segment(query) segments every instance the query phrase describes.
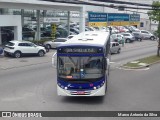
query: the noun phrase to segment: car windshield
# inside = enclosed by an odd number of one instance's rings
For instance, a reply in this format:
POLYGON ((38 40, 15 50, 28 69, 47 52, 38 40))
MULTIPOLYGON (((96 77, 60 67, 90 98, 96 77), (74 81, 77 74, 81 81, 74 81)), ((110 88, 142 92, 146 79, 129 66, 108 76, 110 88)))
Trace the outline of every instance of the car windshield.
POLYGON ((10 46, 14 46, 15 44, 16 43, 9 42, 5 45, 10 46))
POLYGON ((104 72, 103 57, 59 57, 58 60, 58 75, 60 78, 75 79, 87 79, 98 78, 102 77, 104 72))

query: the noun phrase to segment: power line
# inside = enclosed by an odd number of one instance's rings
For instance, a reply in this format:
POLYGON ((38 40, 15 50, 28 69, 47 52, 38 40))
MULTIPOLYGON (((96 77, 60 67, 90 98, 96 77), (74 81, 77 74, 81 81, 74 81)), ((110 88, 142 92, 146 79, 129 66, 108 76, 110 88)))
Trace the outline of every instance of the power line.
POLYGON ((129 5, 142 6, 152 7, 152 5, 150 4, 139 3, 133 2, 120 1, 116 0, 93 0, 91 1, 101 2, 105 3, 103 2, 107 3, 111 3, 114 4, 112 3, 119 4, 125 4, 129 5))
POLYGON ((75 0, 41 0, 43 1, 56 2, 61 3, 65 3, 69 4, 67 3, 74 4, 89 5, 96 6, 107 7, 117 9, 120 7, 131 9, 135 9, 139 10, 137 9, 146 10, 154 10, 151 8, 145 7, 141 7, 135 6, 137 7, 127 6, 117 6, 119 5, 116 6, 112 4, 113 5, 108 5, 100 3, 87 2, 83 1, 76 0, 76 3, 75 0))

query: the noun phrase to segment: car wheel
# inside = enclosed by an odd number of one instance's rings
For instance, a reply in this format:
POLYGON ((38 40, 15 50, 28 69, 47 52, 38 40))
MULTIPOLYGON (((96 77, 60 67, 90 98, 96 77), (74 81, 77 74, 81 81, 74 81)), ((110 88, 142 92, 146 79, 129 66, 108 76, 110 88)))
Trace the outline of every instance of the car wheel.
POLYGON ((130 43, 130 39, 126 39, 126 43, 130 43))
POLYGON ((149 38, 152 40, 156 39, 152 36, 152 37, 149 38))
POLYGON ((51 49, 51 45, 47 44, 46 43, 46 48, 51 49))
POLYGON ((21 52, 20 51, 16 51, 14 54, 15 59, 16 58, 20 58, 21 56, 21 52))
POLYGON ((119 54, 121 51, 119 48, 117 52, 119 54))
POLYGON ((44 51, 42 50, 41 49, 38 53, 38 54, 39 57, 43 57, 44 55, 44 51))
POLYGON ((7 57, 10 55, 6 52, 4 52, 4 56, 7 57))
POLYGON ((139 39, 137 40, 141 42, 143 40, 141 38, 137 38, 139 39))

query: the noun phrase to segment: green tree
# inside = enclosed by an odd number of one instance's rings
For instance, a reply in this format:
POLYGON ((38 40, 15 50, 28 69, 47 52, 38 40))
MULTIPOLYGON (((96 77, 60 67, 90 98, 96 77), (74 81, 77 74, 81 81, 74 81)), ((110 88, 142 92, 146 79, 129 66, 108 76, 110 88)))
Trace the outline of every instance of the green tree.
POLYGON ((151 20, 159 22, 158 23, 158 30, 156 31, 158 36, 158 40, 159 38, 158 42, 157 55, 158 56, 160 56, 160 1, 153 1, 152 6, 152 11, 149 11, 148 14, 151 20))

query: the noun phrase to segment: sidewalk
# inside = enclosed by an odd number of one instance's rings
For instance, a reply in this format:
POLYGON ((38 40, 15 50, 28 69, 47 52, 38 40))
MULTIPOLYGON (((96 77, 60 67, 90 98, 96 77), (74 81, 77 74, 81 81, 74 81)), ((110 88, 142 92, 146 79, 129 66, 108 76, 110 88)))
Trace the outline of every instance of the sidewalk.
POLYGON ((28 66, 33 65, 45 63, 50 63, 51 65, 52 56, 55 51, 56 50, 50 50, 50 52, 46 53, 44 57, 32 56, 34 57, 27 57, 17 58, 9 57, 5 57, 2 55, 0 55, 0 69, 4 70, 7 69, 16 68, 28 66))

